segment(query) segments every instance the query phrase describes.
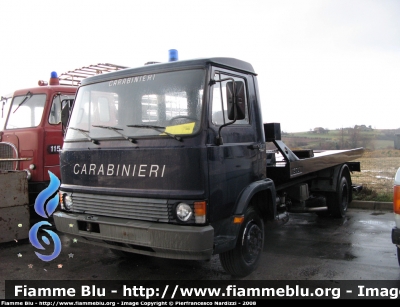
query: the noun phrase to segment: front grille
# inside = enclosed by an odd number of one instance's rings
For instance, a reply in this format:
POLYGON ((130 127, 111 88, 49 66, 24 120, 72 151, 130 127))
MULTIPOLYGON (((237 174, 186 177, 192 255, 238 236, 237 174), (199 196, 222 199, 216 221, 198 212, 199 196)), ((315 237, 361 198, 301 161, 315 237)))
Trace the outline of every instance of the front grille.
POLYGON ((18 162, 16 161, 1 161, 1 159, 14 159, 18 158, 18 153, 17 149, 13 144, 5 142, 0 142, 0 169, 3 170, 16 170, 18 167, 18 162))
POLYGON ((78 193, 73 193, 72 197, 73 199, 73 205, 71 209, 73 212, 114 217, 151 221, 158 222, 169 222, 170 218, 167 199, 154 199, 129 197, 102 195, 78 193))

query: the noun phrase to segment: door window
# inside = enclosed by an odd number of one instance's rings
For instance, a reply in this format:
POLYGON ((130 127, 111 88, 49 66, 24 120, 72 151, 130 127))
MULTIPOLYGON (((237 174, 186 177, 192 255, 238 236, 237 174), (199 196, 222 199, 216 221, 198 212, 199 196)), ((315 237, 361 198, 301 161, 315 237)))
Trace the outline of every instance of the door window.
MULTIPOLYGON (((240 77, 232 76, 218 72, 215 72, 214 79, 216 82, 213 87, 212 117, 212 124, 219 126, 225 124, 232 121, 228 119, 228 106, 227 87, 227 83, 233 81, 237 82, 241 82, 245 87, 245 93, 247 93, 245 79, 240 77)), ((247 100, 245 95, 245 118, 241 120, 236 120, 232 125, 244 125, 249 124, 249 120, 247 100)))

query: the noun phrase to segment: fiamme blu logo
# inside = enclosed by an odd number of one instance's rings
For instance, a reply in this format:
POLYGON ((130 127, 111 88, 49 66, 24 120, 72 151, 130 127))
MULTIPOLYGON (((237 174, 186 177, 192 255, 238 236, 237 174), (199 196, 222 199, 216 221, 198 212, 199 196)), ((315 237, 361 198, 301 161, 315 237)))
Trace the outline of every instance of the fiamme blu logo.
MULTIPOLYGON (((35 201, 34 208, 36 213, 40 216, 47 219, 53 214, 57 207, 59 200, 58 189, 60 185, 60 181, 53 173, 49 171, 50 183, 48 187, 41 192, 40 192, 35 201)), ((56 233, 51 230, 47 229, 43 229, 50 237, 53 241, 54 249, 49 256, 49 254, 44 255, 38 252, 35 252, 39 259, 46 261, 50 261, 56 258, 60 254, 61 250, 61 242, 59 237, 56 233)), ((40 221, 32 226, 29 232, 29 239, 31 244, 36 248, 40 250, 46 250, 46 248, 40 243, 38 238, 40 227, 45 226, 52 226, 52 224, 47 221, 40 221)), ((49 247, 51 246, 51 242, 47 236, 43 235, 40 240, 49 247)))

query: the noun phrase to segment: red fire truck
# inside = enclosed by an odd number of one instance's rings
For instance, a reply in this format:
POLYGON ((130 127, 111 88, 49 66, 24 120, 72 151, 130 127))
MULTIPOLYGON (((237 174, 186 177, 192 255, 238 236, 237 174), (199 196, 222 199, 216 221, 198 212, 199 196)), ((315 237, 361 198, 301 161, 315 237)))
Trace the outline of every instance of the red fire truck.
POLYGON ((2 122, 0 128, 0 171, 25 171, 28 183, 30 213, 34 213, 33 206, 37 195, 49 185, 49 171, 60 177, 59 152, 63 146, 64 128, 62 122, 62 114, 68 114, 61 111, 71 107, 74 101, 76 91, 82 80, 87 77, 128 68, 124 66, 103 63, 79 68, 72 71, 65 72, 58 76, 56 72, 52 72, 49 82, 40 80, 37 87, 19 89, 2 98, 2 122))

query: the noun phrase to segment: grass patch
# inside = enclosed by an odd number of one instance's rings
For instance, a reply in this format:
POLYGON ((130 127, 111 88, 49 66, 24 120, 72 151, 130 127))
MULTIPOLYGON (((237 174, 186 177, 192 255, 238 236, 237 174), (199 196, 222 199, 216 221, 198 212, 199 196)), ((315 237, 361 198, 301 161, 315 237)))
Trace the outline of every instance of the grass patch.
POLYGON ((377 190, 373 190, 367 187, 363 187, 361 191, 357 193, 353 193, 353 200, 366 201, 390 202, 393 202, 393 193, 387 193, 377 192, 377 190))

